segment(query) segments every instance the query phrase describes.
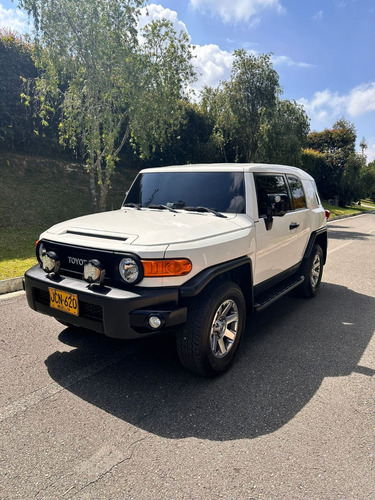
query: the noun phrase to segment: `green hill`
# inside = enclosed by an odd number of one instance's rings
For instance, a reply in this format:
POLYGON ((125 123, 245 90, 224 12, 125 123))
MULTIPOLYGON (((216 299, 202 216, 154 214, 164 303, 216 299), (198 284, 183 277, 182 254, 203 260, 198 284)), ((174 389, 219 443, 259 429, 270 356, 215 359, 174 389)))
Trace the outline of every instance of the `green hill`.
MULTIPOLYGON (((42 231, 52 225, 61 221, 91 212, 91 202, 88 184, 88 176, 83 165, 58 159, 52 159, 0 152, 0 280, 20 275, 35 262, 35 242, 42 231)), ((107 209, 116 209, 121 205, 126 191, 129 187, 132 180, 136 174, 136 170, 118 169, 114 175, 112 185, 107 204, 107 209)))

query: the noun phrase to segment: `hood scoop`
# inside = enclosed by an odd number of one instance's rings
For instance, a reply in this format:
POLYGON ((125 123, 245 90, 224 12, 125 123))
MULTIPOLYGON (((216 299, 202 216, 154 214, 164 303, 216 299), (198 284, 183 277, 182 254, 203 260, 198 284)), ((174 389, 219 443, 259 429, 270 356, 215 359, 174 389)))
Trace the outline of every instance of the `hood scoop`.
POLYGON ((79 236, 90 237, 97 239, 101 239, 119 241, 126 241, 129 239, 126 237, 116 236, 112 235, 108 235, 95 233, 95 234, 87 232, 72 230, 68 230, 67 229, 66 234, 70 234, 79 236))

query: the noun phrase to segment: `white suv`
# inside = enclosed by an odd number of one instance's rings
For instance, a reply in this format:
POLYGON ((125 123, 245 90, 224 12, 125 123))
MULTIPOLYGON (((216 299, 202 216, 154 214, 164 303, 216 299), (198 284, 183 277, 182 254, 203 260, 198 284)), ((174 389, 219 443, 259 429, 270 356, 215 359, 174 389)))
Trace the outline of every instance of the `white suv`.
POLYGON ((43 233, 37 245, 38 264, 26 272, 24 283, 29 305, 35 310, 54 317, 64 325, 88 328, 111 337, 126 339, 158 334, 168 330, 175 334, 180 361, 189 369, 204 375, 213 375, 225 371, 232 361, 244 330, 247 313, 259 311, 296 287, 303 296, 314 297, 318 291, 327 254, 327 238, 326 213, 320 202, 313 178, 302 170, 289 166, 254 164, 212 164, 179 166, 145 169, 137 175, 120 210, 84 216, 58 224, 43 233))

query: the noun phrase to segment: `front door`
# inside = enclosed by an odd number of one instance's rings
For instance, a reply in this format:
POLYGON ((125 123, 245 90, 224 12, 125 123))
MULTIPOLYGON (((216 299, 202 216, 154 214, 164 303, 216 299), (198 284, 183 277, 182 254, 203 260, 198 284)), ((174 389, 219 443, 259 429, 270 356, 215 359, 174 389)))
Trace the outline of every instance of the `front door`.
MULTIPOLYGON (((257 253, 254 275, 254 286, 276 276, 281 273, 290 269, 301 261, 309 233, 309 226, 308 211, 301 201, 296 211, 292 186, 289 180, 282 174, 254 174, 259 216, 255 224, 256 229, 257 253), (279 195, 281 201, 274 204, 274 213, 271 224, 267 222, 267 210, 269 210, 269 195, 279 195)), ((300 184, 303 195, 302 182, 295 178, 300 184)), ((301 193, 294 189, 296 195, 301 193)))

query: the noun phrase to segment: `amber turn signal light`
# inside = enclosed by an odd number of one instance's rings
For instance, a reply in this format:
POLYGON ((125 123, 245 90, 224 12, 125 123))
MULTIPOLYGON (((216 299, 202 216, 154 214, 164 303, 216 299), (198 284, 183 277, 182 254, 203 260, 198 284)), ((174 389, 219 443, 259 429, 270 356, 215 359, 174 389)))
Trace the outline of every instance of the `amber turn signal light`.
POLYGON ((192 267, 191 262, 187 259, 172 259, 166 260, 142 260, 142 264, 144 269, 144 277, 162 277, 183 276, 187 274, 191 271, 192 267))

